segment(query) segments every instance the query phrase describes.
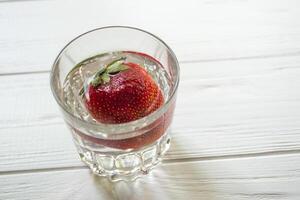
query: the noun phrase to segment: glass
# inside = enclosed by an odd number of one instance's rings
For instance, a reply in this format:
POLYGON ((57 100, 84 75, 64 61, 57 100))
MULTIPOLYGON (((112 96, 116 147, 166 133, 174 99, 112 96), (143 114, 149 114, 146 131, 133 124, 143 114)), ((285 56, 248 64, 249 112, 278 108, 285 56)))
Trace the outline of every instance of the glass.
POLYGON ((96 175, 107 177, 112 181, 124 180, 127 181, 133 180, 141 175, 146 174, 156 165, 160 162, 170 145, 170 126, 173 116, 176 98, 176 93, 179 81, 179 66, 176 57, 171 49, 160 39, 152 34, 140 29, 129 27, 114 26, 100 28, 87 32, 77 37, 67 44, 59 54, 56 59, 53 65, 50 78, 52 92, 63 114, 64 119, 72 134, 74 143, 83 162, 87 164, 96 175), (73 74, 74 68, 79 63, 89 62, 88 58, 97 58, 102 59, 101 55, 108 58, 116 55, 111 52, 125 53, 133 55, 142 56, 160 64, 159 66, 151 65, 144 63, 144 67, 160 87, 164 94, 165 100, 163 106, 152 113, 140 119, 126 123, 116 124, 108 124, 100 123, 90 119, 90 117, 75 95, 83 86, 84 80, 91 72, 78 70, 73 74))

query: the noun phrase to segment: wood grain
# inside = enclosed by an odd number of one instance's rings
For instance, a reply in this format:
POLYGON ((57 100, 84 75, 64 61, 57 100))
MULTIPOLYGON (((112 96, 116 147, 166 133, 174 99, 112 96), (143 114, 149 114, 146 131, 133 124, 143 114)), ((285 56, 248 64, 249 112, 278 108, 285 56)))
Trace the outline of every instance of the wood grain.
MULTIPOLYGON (((280 58, 273 58, 197 63, 182 64, 182 75, 172 133, 173 137, 172 147, 166 158, 168 160, 173 160, 194 158, 209 159, 213 157, 232 156, 241 156, 249 154, 271 154, 285 152, 294 152, 300 150, 300 106, 299 102, 300 96, 299 90, 300 84, 300 57, 295 56, 280 58)), ((6 98, 0 98, 0 133, 1 137, 0 144, 0 172, 52 168, 57 168, 77 166, 83 166, 77 156, 68 132, 61 118, 56 104, 50 92, 48 74, 25 74, 27 75, 1 76, 0 95, 6 98)))
POLYGON ((46 0, 40 1, 0 1, 0 162, 0 200, 67 199, 77 200, 86 199, 161 199, 254 200, 299 199, 300 193, 300 102, 300 27, 299 14, 300 0, 250 0, 219 0, 161 1, 157 0, 147 1, 132 0, 124 2, 113 0, 105 3, 97 0, 75 1, 46 0), (93 175, 79 160, 70 135, 62 119, 49 87, 49 72, 52 63, 61 48, 71 39, 81 33, 94 28, 111 25, 123 25, 139 27, 158 35, 170 45, 178 57, 181 65, 181 80, 172 132, 173 138, 171 149, 167 154, 163 164, 154 170, 150 175, 131 184, 121 183, 112 184, 93 175))
POLYGON ((149 1, 143 1, 133 0, 124 4, 117 0, 113 0, 108 3, 101 3, 97 0, 79 1, 75 3, 71 1, 46 0, 44 1, 36 1, 4 2, 0 3, 0 25, 1 29, 0 40, 0 74, 10 74, 26 72, 46 71, 50 70, 51 64, 61 48, 70 40, 81 33, 94 28, 111 25, 124 25, 140 27, 156 34, 165 40, 174 50, 181 62, 209 61, 239 59, 248 59, 270 57, 283 57, 293 55, 300 55, 300 23, 298 15, 298 9, 300 5, 299 0, 266 0, 262 1, 258 0, 246 1, 242 0, 228 1, 219 0, 207 1, 191 0, 187 3, 183 1, 161 1, 157 0, 149 1))
POLYGON ((127 184, 123 182, 111 184, 104 180, 90 174, 89 169, 70 169, 70 170, 20 174, 4 175, 0 176, 0 199, 11 200, 21 200, 52 199, 61 200, 70 199, 74 200, 89 199, 166 199, 196 199, 219 200, 251 200, 255 199, 272 200, 280 199, 283 200, 294 200, 299 199, 300 173, 299 158, 299 154, 285 156, 272 156, 256 158, 231 159, 165 164, 159 167, 148 176, 138 180, 137 182, 127 184))

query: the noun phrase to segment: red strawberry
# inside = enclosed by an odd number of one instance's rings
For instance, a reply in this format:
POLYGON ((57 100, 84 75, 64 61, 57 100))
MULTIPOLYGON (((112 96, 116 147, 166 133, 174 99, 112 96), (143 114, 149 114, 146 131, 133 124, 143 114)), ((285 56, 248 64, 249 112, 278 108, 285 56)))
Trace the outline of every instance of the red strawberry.
POLYGON ((123 123, 133 121, 148 115, 160 107, 164 102, 164 98, 160 89, 146 70, 137 64, 133 63, 126 63, 124 62, 126 58, 121 58, 114 61, 96 73, 92 80, 87 87, 84 96, 84 101, 87 109, 96 120, 103 123, 109 123, 113 124, 118 123, 123 123))

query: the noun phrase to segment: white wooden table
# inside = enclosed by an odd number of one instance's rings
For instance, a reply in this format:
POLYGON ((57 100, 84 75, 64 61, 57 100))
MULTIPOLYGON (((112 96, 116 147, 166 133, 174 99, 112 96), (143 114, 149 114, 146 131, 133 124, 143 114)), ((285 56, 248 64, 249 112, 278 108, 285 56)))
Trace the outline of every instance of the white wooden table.
POLYGON ((158 199, 253 200, 300 199, 300 0, 237 0, 141 1, 137 0, 125 1, 95 1, 56 0, 16 1, 0 0, 0 200, 8 200, 68 199, 72 200, 117 199, 158 199), (176 112, 172 130, 173 140, 172 146, 163 163, 149 175, 131 184, 122 183, 111 184, 92 175, 87 167, 79 160, 70 135, 65 126, 49 88, 49 73, 53 60, 63 46, 71 39, 81 33, 94 28, 109 25, 128 25, 145 29, 159 36, 173 48, 178 57, 181 67, 181 81, 176 112))

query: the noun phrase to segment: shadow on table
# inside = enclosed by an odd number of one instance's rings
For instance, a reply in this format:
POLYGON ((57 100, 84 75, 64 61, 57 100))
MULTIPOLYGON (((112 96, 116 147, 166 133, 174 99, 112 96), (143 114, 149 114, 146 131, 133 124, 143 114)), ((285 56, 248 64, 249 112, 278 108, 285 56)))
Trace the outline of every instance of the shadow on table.
MULTIPOLYGON (((201 171, 201 166, 195 161, 191 161, 187 162, 179 160, 173 161, 167 160, 158 166, 149 174, 136 180, 135 182, 123 182, 112 183, 105 179, 100 177, 94 176, 94 182, 97 189, 100 193, 111 199, 126 199, 130 200, 141 199, 161 199, 165 200, 170 199, 195 199, 212 200, 216 199, 214 186, 209 180, 204 172, 201 171)), ((175 139, 172 140, 172 148, 180 148, 175 139)))

